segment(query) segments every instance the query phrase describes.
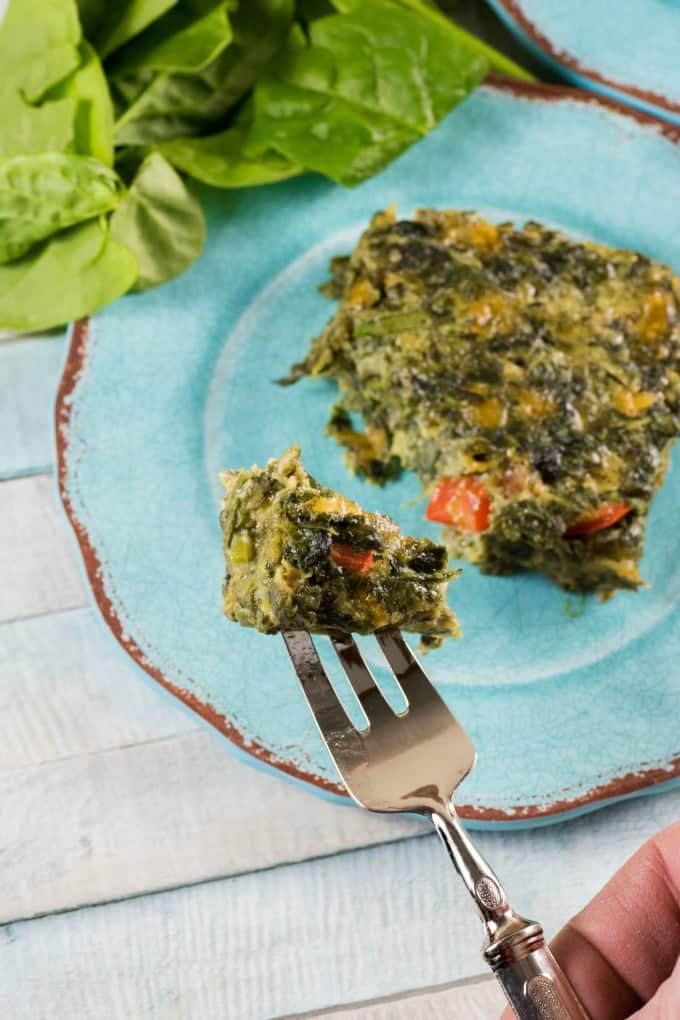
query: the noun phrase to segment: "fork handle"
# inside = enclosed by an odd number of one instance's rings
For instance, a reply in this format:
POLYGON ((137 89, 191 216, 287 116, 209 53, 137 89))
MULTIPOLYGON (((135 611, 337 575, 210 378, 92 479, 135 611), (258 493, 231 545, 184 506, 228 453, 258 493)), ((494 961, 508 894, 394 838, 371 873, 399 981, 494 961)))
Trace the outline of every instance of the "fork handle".
POLYGON ((518 1020, 589 1020, 587 1015, 574 990, 549 949, 543 942, 543 933, 540 925, 531 925, 539 931, 528 937, 532 947, 515 944, 510 950, 510 959, 500 961, 494 966, 489 959, 487 950, 484 954, 490 964, 501 987, 518 1020))
POLYGON ((484 924, 487 938, 483 950, 484 958, 494 973, 518 1020, 590 1020, 573 988, 546 945, 541 924, 524 919, 511 908, 498 878, 471 841, 450 804, 444 807, 440 805, 431 814, 431 820, 453 863, 473 899, 484 924))

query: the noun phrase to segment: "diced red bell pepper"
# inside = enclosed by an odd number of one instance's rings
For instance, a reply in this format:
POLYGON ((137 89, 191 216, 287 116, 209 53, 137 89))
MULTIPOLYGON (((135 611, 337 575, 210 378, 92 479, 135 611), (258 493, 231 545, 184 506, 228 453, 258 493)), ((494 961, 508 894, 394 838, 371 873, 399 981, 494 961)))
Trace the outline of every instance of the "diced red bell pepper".
POLYGON ((367 572, 372 565, 374 558, 374 553, 370 550, 361 550, 342 542, 332 541, 330 555, 331 559, 336 565, 353 573, 363 574, 367 572))
POLYGON ((566 537, 583 537, 593 534, 610 527, 616 523, 631 511, 631 505, 622 501, 605 501, 598 507, 585 513, 575 522, 566 529, 565 533, 566 537))
POLYGON ((452 526, 464 531, 480 533, 487 529, 489 525, 491 504, 490 496, 483 482, 473 474, 456 477, 443 477, 437 482, 426 511, 426 516, 428 520, 452 526))

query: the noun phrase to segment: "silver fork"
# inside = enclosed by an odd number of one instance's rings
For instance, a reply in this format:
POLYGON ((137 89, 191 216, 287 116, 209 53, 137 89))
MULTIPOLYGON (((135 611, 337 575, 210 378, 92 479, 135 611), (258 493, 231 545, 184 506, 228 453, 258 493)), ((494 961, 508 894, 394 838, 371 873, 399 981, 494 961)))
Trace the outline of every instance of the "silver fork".
POLYGON ((519 916, 511 907, 496 875, 473 845, 457 817, 453 803, 454 792, 473 767, 477 756, 470 738, 430 682, 398 631, 376 633, 376 638, 408 703, 404 712, 398 715, 386 702, 351 635, 331 635, 332 643, 366 716, 369 728, 359 731, 351 723, 333 689, 308 632, 297 630, 283 632, 285 644, 324 742, 351 796, 358 804, 372 811, 417 813, 430 818, 483 921, 486 936, 482 952, 519 1020, 588 1020, 586 1012, 544 941, 542 925, 519 916))

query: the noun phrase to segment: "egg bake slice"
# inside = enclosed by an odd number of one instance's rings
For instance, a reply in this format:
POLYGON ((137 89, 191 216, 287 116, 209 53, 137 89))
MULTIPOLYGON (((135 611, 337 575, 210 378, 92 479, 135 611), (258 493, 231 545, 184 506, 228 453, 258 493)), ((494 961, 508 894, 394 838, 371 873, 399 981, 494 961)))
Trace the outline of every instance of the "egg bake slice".
POLYGON ((302 467, 299 448, 293 446, 279 458, 270 460, 265 467, 226 471, 221 476, 225 491, 220 517, 227 568, 223 591, 224 613, 232 620, 267 633, 301 627, 313 632, 344 631, 370 633, 390 626, 422 634, 424 646, 435 646, 444 635, 458 635, 457 619, 446 603, 447 584, 458 573, 449 569, 447 549, 428 540, 403 536, 392 518, 362 510, 356 503, 317 483, 302 467))
POLYGON ((492 224, 472 212, 424 210, 398 222, 392 209, 376 214, 350 257, 334 260, 329 294, 339 298, 339 308, 294 374, 334 377, 341 393, 328 428, 346 448, 350 465, 381 484, 405 467, 418 473, 429 497, 427 517, 444 525, 448 548, 491 574, 539 569, 566 589, 608 595, 618 588, 635 588, 643 582, 637 570, 651 498, 663 479, 669 450, 680 429, 680 282, 670 269, 638 253, 573 240, 533 221, 516 230, 511 223, 492 224), (365 431, 355 429, 350 412, 361 412, 365 431))

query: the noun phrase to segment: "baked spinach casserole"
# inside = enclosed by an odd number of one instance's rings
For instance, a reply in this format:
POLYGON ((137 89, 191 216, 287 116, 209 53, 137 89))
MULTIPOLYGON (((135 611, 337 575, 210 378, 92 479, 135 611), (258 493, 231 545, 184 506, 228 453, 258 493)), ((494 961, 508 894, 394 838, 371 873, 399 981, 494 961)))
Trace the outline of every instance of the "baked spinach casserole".
POLYGON ((390 517, 362 510, 356 503, 317 483, 302 467, 299 447, 293 446, 279 458, 269 460, 265 467, 226 471, 220 475, 225 491, 220 517, 227 568, 223 589, 223 607, 227 618, 270 634, 284 629, 305 628, 311 632, 348 631, 366 634, 392 626, 421 634, 424 648, 437 646, 445 635, 458 636, 457 619, 446 603, 447 584, 458 572, 449 569, 447 549, 427 539, 405 537, 390 517))
POLYGON ((421 210, 410 220, 397 220, 392 209, 376 214, 350 257, 334 259, 327 294, 339 298, 339 308, 289 381, 303 374, 335 378, 341 396, 328 429, 346 448, 350 466, 381 484, 405 468, 417 472, 429 497, 426 518, 445 525, 445 539, 452 555, 465 557, 487 573, 506 574, 527 569, 541 571, 565 589, 608 596, 618 588, 634 589, 643 583, 638 570, 649 504, 665 473, 670 447, 680 428, 680 282, 668 268, 639 253, 574 240, 533 221, 516 230, 511 223, 492 224, 472 212, 421 210), (364 431, 355 429, 350 412, 362 415, 364 431))

